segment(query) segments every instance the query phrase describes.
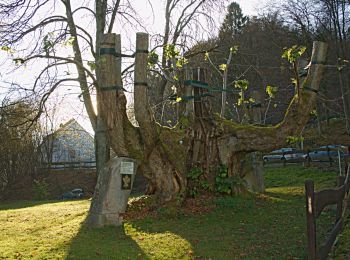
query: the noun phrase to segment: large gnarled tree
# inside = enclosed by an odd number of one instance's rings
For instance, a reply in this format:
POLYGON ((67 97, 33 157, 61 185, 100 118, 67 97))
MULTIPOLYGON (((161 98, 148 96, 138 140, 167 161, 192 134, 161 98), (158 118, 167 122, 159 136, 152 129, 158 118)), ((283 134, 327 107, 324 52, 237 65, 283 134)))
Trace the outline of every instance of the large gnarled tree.
MULTIPOLYGON (((309 74, 304 82, 299 96, 294 97, 282 122, 275 126, 269 127, 243 126, 208 113, 205 118, 184 113, 176 127, 172 128, 163 127, 155 121, 148 103, 147 85, 148 34, 138 34, 135 58, 134 97, 136 119, 139 126, 134 126, 129 122, 126 111, 126 99, 122 86, 121 71, 120 39, 111 33, 116 15, 120 10, 121 1, 95 1, 95 10, 80 6, 73 8, 70 0, 60 0, 66 14, 46 17, 33 26, 31 24, 33 16, 47 3, 55 5, 54 1, 37 1, 29 0, 0 5, 2 21, 1 45, 10 48, 36 34, 41 32, 42 40, 31 48, 31 54, 18 58, 17 61, 25 64, 35 59, 45 59, 47 63, 39 74, 38 79, 30 91, 34 92, 39 85, 45 87, 37 94, 44 94, 38 108, 45 102, 50 94, 63 83, 69 81, 78 82, 86 109, 96 134, 98 168, 101 173, 108 159, 110 145, 118 156, 130 157, 138 160, 139 168, 148 180, 150 187, 149 192, 155 193, 160 203, 173 201, 186 194, 188 173, 195 167, 200 168, 209 185, 213 185, 217 169, 221 165, 227 165, 229 176, 243 177, 241 161, 247 153, 272 149, 284 144, 287 136, 298 136, 307 122, 315 101, 316 93, 319 87, 326 55, 326 44, 317 41, 314 46, 309 74), (78 12, 90 12, 96 21, 95 42, 87 30, 78 25, 75 17, 78 12), (70 76, 60 77, 55 73, 56 67, 74 65, 76 69, 76 77, 70 76), (57 43, 70 43, 73 48, 73 57, 60 55, 56 49, 57 43), (83 52, 89 49, 94 61, 95 74, 84 60, 83 52), (91 88, 96 89, 97 101, 97 115, 93 109, 91 95, 91 88), (15 20, 10 16, 14 11, 21 14, 21 19, 15 20), (115 73, 117 77, 110 79, 109 73, 115 73), (54 38, 49 32, 57 31, 54 38), (52 74, 56 77, 43 77, 52 74)), ((173 1, 173 5, 180 1, 173 1)))
MULTIPOLYGON (((305 126, 314 107, 323 71, 324 63, 326 59, 326 44, 321 42, 314 42, 309 72, 300 89, 292 100, 282 122, 275 126, 269 127, 261 127, 249 125, 242 125, 217 116, 208 114, 204 117, 184 114, 174 128, 163 127, 155 121, 148 103, 147 86, 147 61, 148 39, 147 34, 139 33, 137 42, 134 87, 135 116, 140 126, 132 126, 127 119, 125 107, 125 97, 123 91, 103 93, 101 101, 104 107, 101 111, 107 121, 112 147, 118 155, 130 157, 138 160, 142 171, 148 180, 152 190, 161 202, 173 201, 180 195, 185 195, 187 184, 188 173, 195 167, 200 168, 210 185, 214 185, 215 176, 220 165, 228 165, 228 175, 243 178, 244 174, 241 167, 241 161, 245 158, 246 154, 255 151, 264 151, 273 149, 284 145, 288 136, 299 136, 305 126)), ((105 65, 107 69, 120 68, 120 59, 112 59, 105 65)), ((106 46, 112 46, 116 40, 116 35, 106 35, 106 46)))

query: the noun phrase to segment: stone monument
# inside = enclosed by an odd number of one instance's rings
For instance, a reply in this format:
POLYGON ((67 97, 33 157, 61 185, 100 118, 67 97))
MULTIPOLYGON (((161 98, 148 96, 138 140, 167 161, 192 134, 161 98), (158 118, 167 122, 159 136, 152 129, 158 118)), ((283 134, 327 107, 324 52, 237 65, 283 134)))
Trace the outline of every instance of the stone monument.
POLYGON ((89 215, 86 221, 89 224, 99 227, 110 225, 118 226, 122 224, 123 218, 127 205, 128 199, 130 195, 137 167, 136 161, 132 159, 123 157, 114 157, 108 162, 107 166, 98 177, 94 195, 93 196, 89 215), (102 187, 106 185, 108 187, 102 187))

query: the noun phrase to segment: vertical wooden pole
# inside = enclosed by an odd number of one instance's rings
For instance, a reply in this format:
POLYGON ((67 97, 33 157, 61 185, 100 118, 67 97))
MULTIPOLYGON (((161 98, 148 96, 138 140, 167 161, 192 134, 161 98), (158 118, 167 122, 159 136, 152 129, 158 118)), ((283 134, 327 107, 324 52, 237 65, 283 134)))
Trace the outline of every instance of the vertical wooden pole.
MULTIPOLYGON (((202 96, 203 94, 209 92, 206 89, 198 87, 193 87, 194 101, 194 112, 195 116, 200 118, 207 117, 208 117, 210 108, 210 102, 206 98, 202 96)), ((204 83, 206 82, 205 71, 203 68, 197 68, 193 70, 193 80, 199 81, 204 83)))
POLYGON ((113 33, 108 34, 104 34, 101 39, 100 48, 98 55, 100 57, 97 65, 96 72, 97 77, 100 86, 97 90, 97 125, 95 135, 96 168, 99 176, 103 172, 106 165, 110 158, 110 143, 108 131, 108 121, 115 121, 111 118, 115 110, 112 106, 116 103, 115 98, 116 87, 118 79, 117 78, 117 69, 115 53, 120 52, 120 36, 113 33))
POLYGON ((310 167, 311 163, 310 152, 311 151, 307 150, 307 167, 310 167))
MULTIPOLYGON (((349 164, 350 166, 348 159, 348 158, 344 153, 344 174, 342 175, 346 176, 348 168, 349 164)), ((350 154, 350 146, 349 149, 348 153, 350 154)))
MULTIPOLYGON (((185 115, 193 118, 194 114, 194 101, 191 99, 189 99, 186 103, 186 108, 185 115)), ((194 95, 193 88, 190 84, 187 84, 185 87, 185 95, 186 97, 190 97, 194 95)), ((192 74, 187 68, 185 71, 185 80, 191 80, 193 79, 193 75, 192 74)))
POLYGON ((333 160, 330 153, 330 149, 331 148, 327 147, 327 153, 329 160, 330 166, 332 166, 332 162, 333 160))
POLYGON ((157 135, 156 126, 153 115, 149 106, 147 89, 148 85, 148 80, 147 76, 148 70, 148 55, 149 39, 149 35, 145 33, 137 33, 136 38, 135 70, 134 75, 134 99, 135 117, 139 125, 142 130, 141 132, 143 139, 146 148, 150 149, 154 148, 155 143, 157 139, 157 135))
MULTIPOLYGON (((202 113, 201 98, 200 96, 202 93, 201 89, 198 87, 193 87, 194 103, 194 111, 195 117, 202 117, 202 113)), ((193 70, 193 80, 200 81, 201 81, 201 69, 199 68, 197 68, 193 70)))
POLYGON ((109 134, 113 135, 112 141, 113 147, 118 156, 128 156, 128 150, 125 141, 124 125, 126 114, 125 105, 126 107, 126 99, 123 90, 121 75, 121 36, 113 33, 108 34, 104 34, 102 40, 100 53, 101 57, 98 66, 99 70, 100 86, 98 93, 99 113, 101 113, 106 128, 109 134))
POLYGON ((308 180, 305 182, 306 200, 306 215, 307 229, 308 251, 308 259, 311 260, 315 260, 317 259, 316 246, 316 228, 315 215, 314 208, 315 210, 314 201, 314 184, 312 180, 308 180))

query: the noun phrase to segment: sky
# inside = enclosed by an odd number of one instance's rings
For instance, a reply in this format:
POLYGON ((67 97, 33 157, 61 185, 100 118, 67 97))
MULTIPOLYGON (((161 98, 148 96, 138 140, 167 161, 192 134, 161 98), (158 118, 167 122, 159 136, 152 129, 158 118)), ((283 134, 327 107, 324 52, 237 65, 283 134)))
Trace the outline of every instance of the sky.
MULTIPOLYGON (((60 108, 56 112, 54 123, 56 128, 62 123, 64 123, 74 117, 85 128, 92 134, 92 129, 83 107, 83 103, 78 98, 79 92, 79 88, 68 85, 61 88, 61 90, 53 95, 51 101, 52 103, 60 108)), ((163 12, 164 0, 136 0, 141 2, 137 5, 136 10, 140 15, 144 22, 143 24, 148 29, 150 34, 162 33, 164 25, 164 16, 163 12), (150 1, 152 4, 152 9, 149 3, 150 1)), ((259 9, 269 0, 236 0, 240 5, 244 14, 251 16, 256 15, 259 11, 259 9)), ((11 80, 11 77, 21 77, 21 84, 26 84, 30 85, 32 81, 29 74, 34 75, 34 73, 29 73, 27 67, 24 71, 12 74, 8 74, 0 71, 0 74, 4 79, 11 80)), ((122 44, 132 45, 135 37, 135 29, 126 27, 122 28, 116 28, 117 33, 122 33, 122 44)), ((218 12, 217 23, 220 24, 224 18, 226 10, 219 13, 218 12)), ((142 31, 142 28, 138 28, 137 31, 142 31)), ((125 64, 126 63, 131 61, 124 60, 125 64)), ((89 17, 82 17, 83 20, 89 17)), ((86 19, 86 21, 90 20, 92 19, 86 19)), ((64 10, 58 10, 62 12, 64 10)))
POLYGON ((236 0, 237 3, 241 6, 242 10, 245 15, 256 15, 259 11, 262 6, 267 3, 267 0, 236 0))

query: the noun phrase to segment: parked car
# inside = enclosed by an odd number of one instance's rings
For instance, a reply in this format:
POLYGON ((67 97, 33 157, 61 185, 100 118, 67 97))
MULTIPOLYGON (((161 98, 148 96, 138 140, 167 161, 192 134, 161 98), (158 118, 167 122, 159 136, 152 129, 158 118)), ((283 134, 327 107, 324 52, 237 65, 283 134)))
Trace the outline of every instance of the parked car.
POLYGON ((298 149, 292 148, 280 148, 282 149, 275 150, 271 152, 271 153, 264 156, 263 157, 264 164, 265 163, 272 161, 276 162, 277 161, 281 161, 283 162, 284 160, 288 161, 292 161, 300 159, 304 159, 303 158, 304 153, 297 150, 298 149))
POLYGON ((346 156, 347 158, 349 155, 349 148, 348 146, 340 145, 325 145, 327 146, 322 146, 315 150, 308 153, 303 156, 304 159, 310 161, 327 161, 338 158, 339 155, 342 158, 346 156))
POLYGON ((58 198, 62 200, 69 199, 81 199, 85 196, 84 195, 83 189, 79 188, 75 188, 77 189, 74 189, 70 191, 68 191, 62 194, 62 195, 58 198))

